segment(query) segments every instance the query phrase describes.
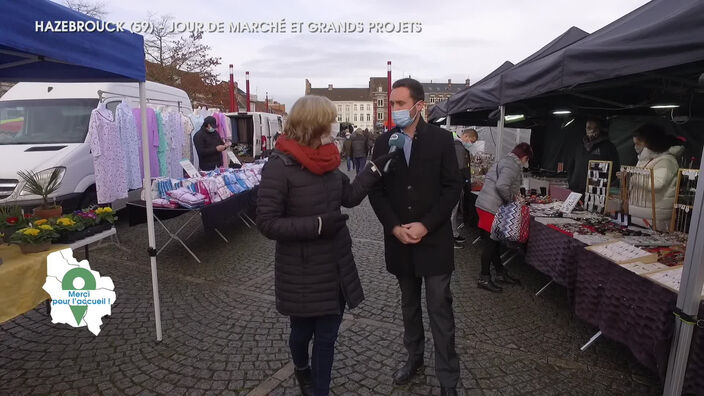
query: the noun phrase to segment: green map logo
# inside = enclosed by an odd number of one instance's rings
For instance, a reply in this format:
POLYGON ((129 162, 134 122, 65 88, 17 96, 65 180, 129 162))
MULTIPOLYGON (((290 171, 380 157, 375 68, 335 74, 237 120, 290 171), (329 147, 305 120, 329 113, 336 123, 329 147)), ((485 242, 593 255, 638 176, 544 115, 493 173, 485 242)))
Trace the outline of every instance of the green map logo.
POLYGON ((47 278, 43 288, 51 296, 51 315, 53 323, 62 323, 77 327, 87 327, 93 334, 98 335, 102 324, 102 317, 111 314, 111 307, 116 298, 113 281, 108 277, 103 277, 96 271, 91 270, 87 259, 79 262, 73 257, 72 249, 65 249, 50 254, 47 258, 47 278))

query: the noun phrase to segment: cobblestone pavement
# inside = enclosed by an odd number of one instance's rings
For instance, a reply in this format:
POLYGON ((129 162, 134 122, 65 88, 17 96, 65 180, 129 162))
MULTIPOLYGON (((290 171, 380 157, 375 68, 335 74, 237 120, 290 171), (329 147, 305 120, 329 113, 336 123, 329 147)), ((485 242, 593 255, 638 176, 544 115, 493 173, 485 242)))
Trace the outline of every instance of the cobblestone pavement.
MULTIPOLYGON (((110 317, 105 317, 100 335, 95 337, 87 330, 52 324, 43 306, 0 326, 0 394, 180 394, 295 395, 297 391, 288 352, 288 319, 275 311, 273 284, 273 243, 254 230, 240 225, 223 231, 229 243, 199 230, 187 241, 202 261, 200 265, 177 244, 167 247, 158 259, 164 340, 156 343, 150 270, 146 254, 146 226, 129 227, 121 223, 117 229, 126 252, 107 245, 91 249, 91 266, 115 281, 117 299, 110 317)), ((511 287, 499 296, 477 289, 479 247, 467 243, 465 249, 456 250, 456 269, 452 281, 457 332, 457 346, 461 361, 461 390, 466 394, 607 394, 640 395, 660 393, 662 388, 655 375, 639 365, 626 348, 602 337, 585 353, 578 350, 596 330, 572 316, 564 290, 554 285, 539 297, 532 296, 548 278, 521 263, 512 264, 511 271, 523 280, 523 285, 511 287)), ((432 338, 428 328, 426 334, 426 371, 407 386, 393 386, 390 374, 404 359, 399 291, 394 277, 385 272, 381 229, 367 200, 352 211, 349 225, 354 241, 354 252, 367 298, 359 308, 347 312, 338 341, 333 372, 332 394, 376 395, 439 394, 439 385, 435 377, 432 338)), ((172 228, 184 220, 177 218, 167 222, 172 228)), ((162 244, 166 237, 158 235, 157 242, 162 244)))

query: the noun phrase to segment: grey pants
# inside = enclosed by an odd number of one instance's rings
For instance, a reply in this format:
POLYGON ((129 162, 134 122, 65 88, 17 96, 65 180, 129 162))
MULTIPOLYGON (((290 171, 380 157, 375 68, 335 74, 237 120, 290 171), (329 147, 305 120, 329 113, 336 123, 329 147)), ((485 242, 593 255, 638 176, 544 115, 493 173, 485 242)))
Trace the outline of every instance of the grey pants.
POLYGON ((459 360, 455 347, 455 325, 450 286, 451 273, 441 275, 421 277, 397 277, 402 295, 402 310, 404 326, 404 345, 408 352, 409 360, 422 359, 424 354, 424 344, 425 338, 422 317, 421 300, 422 282, 425 278, 426 298, 426 305, 435 348, 435 359, 436 375, 441 385, 447 387, 456 387, 460 373, 459 360))

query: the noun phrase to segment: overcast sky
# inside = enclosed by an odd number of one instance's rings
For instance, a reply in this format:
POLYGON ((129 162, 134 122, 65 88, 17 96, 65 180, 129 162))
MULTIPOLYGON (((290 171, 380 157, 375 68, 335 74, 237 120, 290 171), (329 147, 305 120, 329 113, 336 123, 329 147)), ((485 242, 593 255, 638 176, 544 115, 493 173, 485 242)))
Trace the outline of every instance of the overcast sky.
POLYGON ((576 26, 590 33, 646 3, 642 0, 472 0, 436 1, 418 0, 388 1, 373 0, 325 1, 320 0, 252 1, 123 0, 106 3, 106 20, 131 22, 146 20, 148 13, 170 15, 178 22, 224 22, 226 33, 205 34, 204 41, 212 47, 213 55, 223 58, 217 70, 226 80, 230 62, 235 67, 235 78, 244 90, 244 71, 250 70, 252 92, 263 98, 265 93, 290 107, 296 99, 304 94, 306 77, 314 87, 367 87, 369 76, 386 76, 386 60, 392 60, 392 79, 409 74, 423 82, 446 82, 448 78, 461 84, 467 77, 476 82, 506 60, 516 63, 532 53, 572 26, 576 26), (227 33, 231 22, 276 22, 286 19, 289 31, 293 22, 304 22, 303 34, 262 33, 227 33), (369 33, 369 22, 418 22, 422 24, 422 33, 369 33), (364 33, 310 33, 308 23, 348 22, 364 24, 364 33))

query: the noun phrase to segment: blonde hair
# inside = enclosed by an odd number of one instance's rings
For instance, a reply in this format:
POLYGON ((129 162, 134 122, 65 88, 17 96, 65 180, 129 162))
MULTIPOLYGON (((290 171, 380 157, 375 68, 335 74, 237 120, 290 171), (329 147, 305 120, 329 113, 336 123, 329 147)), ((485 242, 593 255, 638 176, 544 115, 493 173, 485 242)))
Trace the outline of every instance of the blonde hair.
POLYGON ((316 147, 320 144, 319 137, 330 133, 331 124, 337 120, 337 113, 334 104, 327 98, 315 95, 307 95, 298 99, 294 104, 290 111, 286 125, 283 132, 285 136, 303 145, 311 147, 316 147))

